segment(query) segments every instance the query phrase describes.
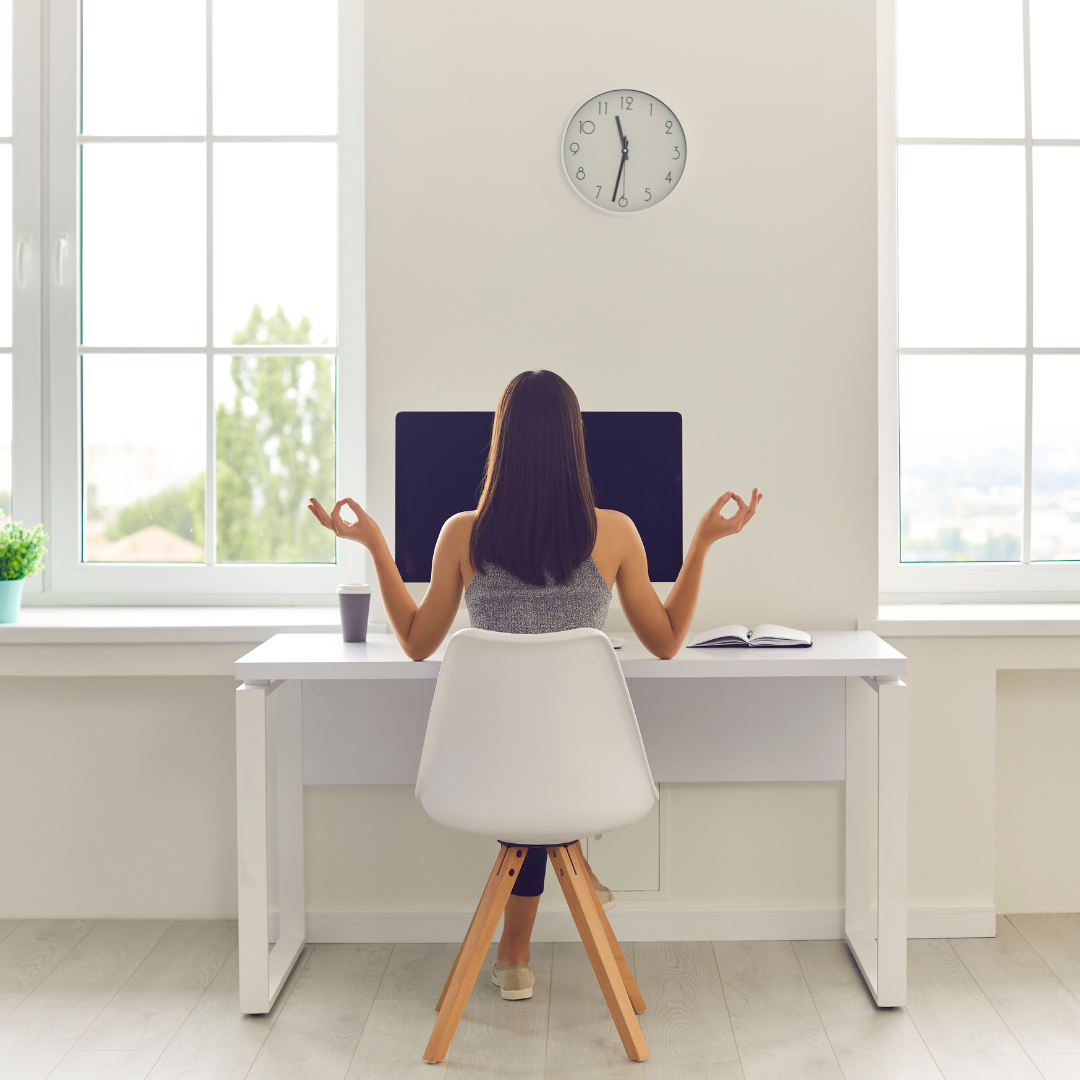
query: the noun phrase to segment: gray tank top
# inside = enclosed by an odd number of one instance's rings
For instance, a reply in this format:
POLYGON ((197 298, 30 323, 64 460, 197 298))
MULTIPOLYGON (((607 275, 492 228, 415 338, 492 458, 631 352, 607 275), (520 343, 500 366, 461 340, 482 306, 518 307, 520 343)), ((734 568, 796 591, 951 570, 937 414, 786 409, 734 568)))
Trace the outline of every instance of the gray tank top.
POLYGON ((489 565, 484 572, 475 574, 465 593, 465 599, 472 627, 500 632, 530 634, 556 632, 585 627, 604 629, 612 594, 591 555, 574 570, 566 584, 559 585, 549 576, 546 585, 538 586, 526 582, 499 566, 489 565))

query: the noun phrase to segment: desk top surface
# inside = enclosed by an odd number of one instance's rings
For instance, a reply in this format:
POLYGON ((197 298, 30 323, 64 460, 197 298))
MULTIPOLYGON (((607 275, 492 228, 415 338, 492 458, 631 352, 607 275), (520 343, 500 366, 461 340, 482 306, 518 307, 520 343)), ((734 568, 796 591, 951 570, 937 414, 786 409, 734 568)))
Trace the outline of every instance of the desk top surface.
MULTIPOLYGON (((815 631, 811 648, 762 648, 684 649, 669 662, 654 658, 633 636, 625 635, 625 645, 617 651, 626 678, 681 678, 819 676, 903 677, 907 670, 907 658, 870 631, 815 631)), ((392 634, 370 634, 367 643, 344 643, 339 634, 300 634, 278 633, 235 662, 235 677, 246 681, 288 679, 437 679, 446 642, 426 661, 409 661, 392 634)))

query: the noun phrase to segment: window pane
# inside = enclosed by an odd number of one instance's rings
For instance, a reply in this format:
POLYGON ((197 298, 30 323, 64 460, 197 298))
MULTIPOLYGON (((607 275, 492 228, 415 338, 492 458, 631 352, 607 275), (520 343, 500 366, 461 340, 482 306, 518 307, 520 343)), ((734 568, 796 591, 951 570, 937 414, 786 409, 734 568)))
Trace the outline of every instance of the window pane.
POLYGON ((1032 560, 1080 560, 1080 402, 1080 356, 1038 356, 1034 361, 1032 494, 1032 560))
POLYGON ((219 144, 214 148, 215 292, 215 340, 218 345, 234 344, 234 335, 246 326, 255 303, 269 316, 280 306, 298 325, 303 318, 309 319, 311 342, 318 344, 336 341, 336 145, 320 144, 219 144))
POLYGON ((84 560, 108 562, 203 562, 204 508, 206 360, 204 356, 150 355, 95 355, 82 358, 83 470, 84 494, 84 560))
POLYGON ((1024 346, 1026 334, 1026 243, 1024 150, 1020 147, 904 146, 898 147, 898 213, 899 345, 906 347, 999 347, 1024 346))
POLYGON ((0 137, 12 136, 13 55, 12 48, 13 29, 12 12, 12 0, 0 0, 0 137))
POLYGON ((177 346, 206 344, 206 286, 205 147, 201 144, 96 144, 83 147, 82 236, 82 323, 84 344, 116 346, 177 346))
POLYGON ((1080 64, 1076 61, 1080 51, 1080 5, 1074 0, 1030 0, 1031 73, 1032 87, 1032 124, 1034 138, 1080 138, 1080 64))
POLYGON ((205 82, 205 0, 83 0, 82 33, 82 131, 95 135, 203 134, 206 130, 205 82))
POLYGON ((335 134, 337 127, 337 5, 335 0, 306 0, 301 4, 291 0, 215 0, 213 29, 214 77, 214 134, 335 134))
POLYGON ((12 432, 13 410, 12 359, 11 354, 0 354, 0 523, 11 517, 12 469, 12 432))
MULTIPOLYGON (((335 562, 335 537, 316 522, 305 506, 312 495, 328 506, 335 500, 335 358, 316 356, 215 357, 215 385, 217 484, 217 562, 335 562)), ((246 339, 281 343, 300 343, 308 337, 279 314, 264 320, 257 308, 252 314, 246 339)))
POLYGON ((6 257, 0 259, 0 347, 10 347, 12 343, 13 268, 14 252, 12 230, 13 209, 12 200, 12 144, 0 144, 0 252, 6 253, 6 257))
POLYGON ((981 561, 1017 561, 1021 558, 1025 400, 1025 362, 1023 356, 901 356, 899 367, 900 423, 901 556, 902 562, 981 561))
POLYGON ((1080 197, 1080 147, 1037 147, 1033 149, 1034 189, 1034 344, 1040 347, 1070 347, 1080 345, 1080 197))
POLYGON ((896 14, 897 40, 897 131, 903 137, 1024 137, 1022 8, 1020 0, 898 0, 896 14))

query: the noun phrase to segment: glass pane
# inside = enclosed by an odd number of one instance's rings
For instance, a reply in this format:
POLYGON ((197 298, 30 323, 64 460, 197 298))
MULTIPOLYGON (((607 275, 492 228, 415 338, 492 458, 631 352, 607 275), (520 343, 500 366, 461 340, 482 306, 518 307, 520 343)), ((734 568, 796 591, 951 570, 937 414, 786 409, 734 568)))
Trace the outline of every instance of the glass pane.
POLYGON ((152 355, 95 355, 82 358, 82 415, 84 504, 84 562, 203 562, 204 510, 206 361, 204 356, 152 355))
POLYGON ((1030 22, 1033 137, 1038 138, 1080 138, 1080 65, 1076 62, 1080 51, 1080 5, 1074 0, 1030 0, 1030 22))
POLYGON ((94 135, 179 135, 204 134, 206 129, 205 79, 206 46, 205 41, 206 11, 205 0, 83 0, 82 35, 82 131, 94 135))
POLYGON ((910 146, 898 147, 898 208, 899 344, 903 347, 1023 347, 1026 335, 1026 245, 1024 148, 1018 147, 910 146))
MULTIPOLYGON (((335 562, 335 537, 317 523, 305 507, 313 494, 325 505, 334 503, 336 482, 335 419, 335 358, 318 356, 219 357, 215 357, 215 389, 217 480, 217 562, 335 562)), ((256 306, 246 329, 236 342, 305 343, 308 335, 279 313, 267 319, 256 306)))
POLYGON ((116 346, 177 346, 206 344, 206 272, 205 147, 201 144, 96 144, 83 147, 82 232, 82 327, 84 344, 116 346))
POLYGON ((318 144, 219 144, 214 149, 215 289, 215 343, 228 346, 247 325, 254 303, 269 315, 280 307, 298 326, 306 317, 312 343, 333 343, 336 339, 336 145, 318 144))
POLYGON ((903 137, 1024 137, 1023 76, 1023 33, 1021 0, 898 0, 896 9, 897 111, 898 134, 903 137))
POLYGON ((0 144, 0 252, 6 253, 6 257, 0 258, 0 347, 10 347, 12 343, 13 269, 14 253, 12 230, 13 213, 12 194, 12 144, 0 144))
POLYGON ((901 562, 978 561, 1017 561, 1021 558, 1025 400, 1025 362, 1023 356, 901 356, 899 365, 900 429, 901 562))
POLYGON ((12 136, 13 55, 12 46, 13 33, 12 10, 12 0, 0 0, 0 137, 12 136))
POLYGON ((1080 193, 1080 147, 1037 147, 1033 150, 1034 212, 1034 344, 1039 347, 1070 347, 1080 345, 1080 193))
POLYGON ((12 359, 11 354, 0 354, 0 524, 11 517, 12 469, 12 434, 13 412, 12 359))
POLYGON ((1080 356, 1039 356, 1034 361, 1032 496, 1032 560, 1080 560, 1080 394, 1080 356))
POLYGON ((213 21, 214 85, 214 134, 336 134, 337 127, 337 0, 305 0, 303 4, 290 0, 215 0, 213 21))

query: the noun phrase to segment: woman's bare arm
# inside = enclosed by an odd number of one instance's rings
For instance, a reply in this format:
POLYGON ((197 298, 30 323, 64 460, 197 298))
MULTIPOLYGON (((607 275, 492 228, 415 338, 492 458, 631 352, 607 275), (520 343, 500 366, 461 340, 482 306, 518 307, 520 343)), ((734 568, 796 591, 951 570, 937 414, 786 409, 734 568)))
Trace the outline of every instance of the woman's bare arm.
POLYGON ((431 582, 420 605, 416 604, 406 588, 383 535, 376 522, 352 498, 341 499, 329 513, 313 498, 308 506, 317 520, 340 537, 360 542, 371 554, 377 575, 381 599, 392 629, 406 654, 413 660, 423 659, 436 650, 450 628, 459 606, 463 588, 462 555, 467 563, 472 514, 459 514, 449 520, 442 529, 434 552, 431 582), (342 507, 347 505, 357 519, 348 523, 341 516, 342 507))
POLYGON ((660 601, 649 579, 646 554, 638 532, 629 518, 619 514, 619 542, 622 552, 616 579, 621 606, 633 631, 649 651, 663 659, 671 658, 679 651, 690 629, 698 599, 706 554, 716 540, 738 533, 754 515, 763 496, 755 488, 749 504, 730 491, 721 496, 700 520, 677 579, 665 603, 660 601), (735 500, 737 512, 725 518, 722 510, 730 500, 735 500))

